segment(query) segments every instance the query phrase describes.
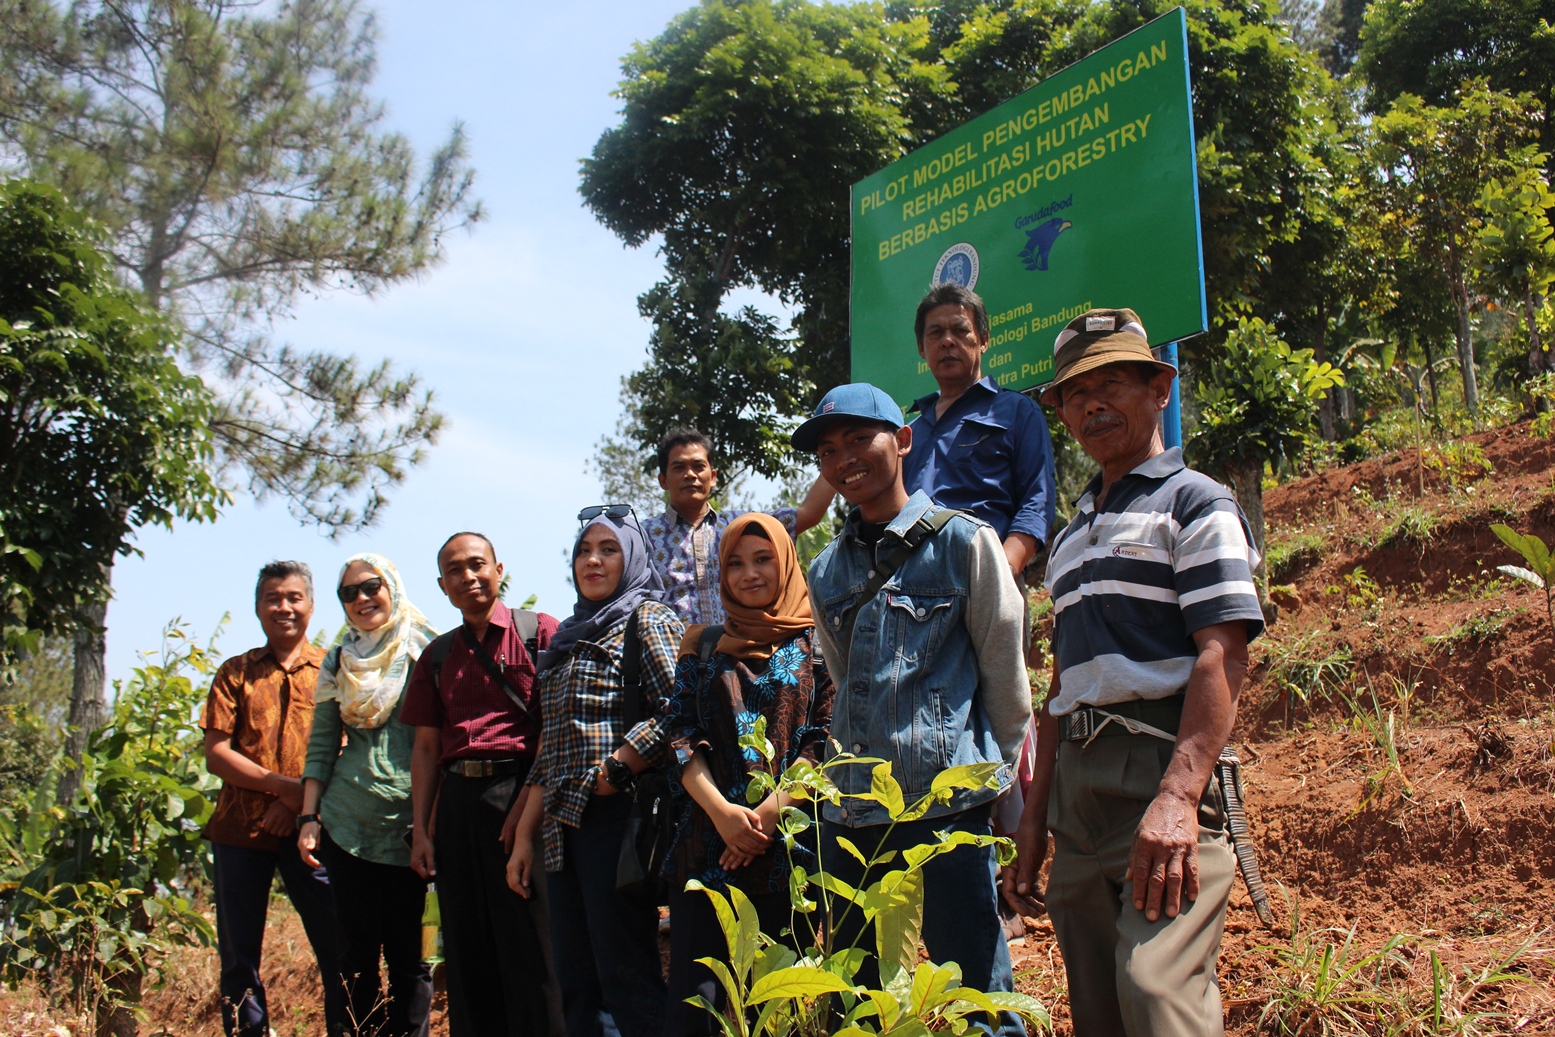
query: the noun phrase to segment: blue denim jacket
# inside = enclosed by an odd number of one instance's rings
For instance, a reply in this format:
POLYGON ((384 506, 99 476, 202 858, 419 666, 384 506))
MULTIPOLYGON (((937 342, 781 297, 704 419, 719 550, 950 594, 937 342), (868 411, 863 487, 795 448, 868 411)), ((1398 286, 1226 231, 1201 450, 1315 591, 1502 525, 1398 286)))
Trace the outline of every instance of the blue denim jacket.
MULTIPOLYGON (((979 665, 966 624, 972 539, 985 522, 961 514, 916 549, 872 600, 865 602, 856 613, 850 645, 836 644, 843 613, 863 591, 875 558, 857 538, 858 512, 853 512, 840 535, 817 557, 808 574, 817 623, 828 657, 836 688, 830 736, 845 752, 888 760, 909 806, 928 792, 937 773, 954 766, 1000 760, 999 789, 959 790, 949 803, 936 805, 925 817, 955 813, 995 798, 1012 781, 980 694, 979 665)), ((823 817, 853 827, 888 823, 889 815, 881 804, 847 798, 841 806, 825 805, 823 817)), ((888 556, 915 521, 935 506, 922 491, 914 493, 877 545, 879 558, 888 556)), ((837 767, 831 772, 844 793, 868 792, 871 782, 871 765, 837 767)))

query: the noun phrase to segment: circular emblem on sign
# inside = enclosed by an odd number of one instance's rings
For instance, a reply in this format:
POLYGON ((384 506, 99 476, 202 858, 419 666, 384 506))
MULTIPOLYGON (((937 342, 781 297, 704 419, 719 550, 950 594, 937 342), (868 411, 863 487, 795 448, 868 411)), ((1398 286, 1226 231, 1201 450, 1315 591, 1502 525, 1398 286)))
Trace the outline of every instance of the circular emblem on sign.
POLYGON ((979 273, 979 258, 976 249, 969 243, 962 242, 952 246, 943 253, 936 264, 932 284, 936 286, 946 283, 955 283, 969 290, 974 289, 979 273))

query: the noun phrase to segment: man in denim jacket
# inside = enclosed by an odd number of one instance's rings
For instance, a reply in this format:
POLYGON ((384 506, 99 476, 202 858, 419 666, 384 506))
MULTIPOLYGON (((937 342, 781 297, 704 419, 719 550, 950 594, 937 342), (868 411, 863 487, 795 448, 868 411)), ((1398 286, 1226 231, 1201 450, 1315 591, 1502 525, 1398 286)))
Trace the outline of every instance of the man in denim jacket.
MULTIPOLYGON (((891 556, 918 519, 940 511, 924 493, 905 493, 902 461, 911 449, 912 431, 901 423, 901 410, 883 390, 863 383, 833 388, 792 438, 796 449, 816 452, 823 478, 855 506, 841 533, 812 564, 808 579, 817 636, 837 686, 830 734, 846 753, 887 760, 909 805, 930 792, 935 776, 949 767, 992 762, 1000 764, 994 786, 959 791, 918 820, 891 825, 884 805, 854 798, 822 808, 822 860, 828 872, 856 887, 877 879, 838 840, 845 839, 870 859, 896 849, 895 869, 905 848, 936 842, 935 833, 948 830, 988 835, 992 803, 1012 782, 1012 766, 1031 714, 1031 695, 1022 652, 1023 605, 1002 546, 989 524, 959 513, 910 553, 876 595, 860 601, 877 561, 891 556)), ((929 862, 923 869, 925 896, 922 936, 933 962, 960 964, 965 985, 985 991, 1013 990, 1011 964, 998 913, 993 849, 966 845, 929 862)), ((845 793, 870 791, 871 766, 838 767, 833 773, 845 793)), ((836 948, 858 941, 862 920, 856 908, 838 920, 836 948)), ((1006 1014, 999 1032, 1025 1033, 1017 1019, 1006 1014)), ((873 961, 859 975, 858 982, 878 985, 873 961)), ((873 952, 869 937, 858 944, 873 952)))

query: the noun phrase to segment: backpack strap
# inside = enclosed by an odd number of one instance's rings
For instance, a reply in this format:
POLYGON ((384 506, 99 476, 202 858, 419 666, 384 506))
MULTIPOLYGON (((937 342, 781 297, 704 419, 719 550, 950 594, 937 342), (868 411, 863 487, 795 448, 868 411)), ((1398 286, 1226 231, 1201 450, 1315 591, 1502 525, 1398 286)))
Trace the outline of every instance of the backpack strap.
POLYGON ((539 648, 538 644, 539 622, 538 613, 527 608, 510 609, 515 621, 515 629, 531 658, 531 664, 538 668, 539 648))
POLYGON ((440 691, 440 676, 443 665, 450 654, 452 645, 457 632, 457 628, 440 635, 432 640, 423 651, 423 659, 429 666, 434 687, 440 691))
POLYGON ((698 646, 699 669, 696 693, 696 711, 698 723, 705 732, 708 728, 705 704, 706 691, 711 682, 710 661, 724 632, 724 625, 707 625, 699 635, 698 646))
POLYGON ((698 655, 701 665, 705 668, 713 654, 719 641, 723 635, 725 629, 723 625, 707 625, 700 634, 698 644, 698 655))
POLYGON ((643 720, 641 681, 641 640, 639 626, 640 613, 634 610, 629 618, 624 636, 621 662, 623 706, 625 725, 625 732, 629 732, 643 720))
POLYGON ((851 645, 852 630, 857 613, 863 605, 872 600, 900 567, 922 543, 944 528, 952 519, 963 512, 956 509, 942 508, 925 513, 902 535, 901 541, 885 559, 876 561, 869 573, 868 581, 861 593, 851 606, 833 620, 834 634, 839 645, 851 645))
MULTIPOLYGON (((466 644, 477 661, 526 719, 530 713, 527 705, 507 680, 500 668, 481 645, 466 636, 466 644)), ((454 640, 466 628, 462 625, 441 635, 429 643, 423 654, 428 660, 434 685, 440 690, 440 677, 442 668, 451 651, 454 640)), ((538 615, 531 609, 512 609, 515 629, 531 659, 531 665, 538 667, 538 615)))

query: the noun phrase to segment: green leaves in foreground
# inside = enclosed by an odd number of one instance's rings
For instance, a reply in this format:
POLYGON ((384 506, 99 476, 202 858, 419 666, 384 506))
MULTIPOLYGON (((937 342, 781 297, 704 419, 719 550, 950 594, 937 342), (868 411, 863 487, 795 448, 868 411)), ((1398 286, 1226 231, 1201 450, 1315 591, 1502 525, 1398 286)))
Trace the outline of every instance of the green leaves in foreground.
MULTIPOLYGON (((959 965, 919 962, 924 900, 923 868, 930 860, 963 847, 992 847, 1002 864, 1013 854, 1009 839, 963 831, 936 832, 929 843, 868 856, 853 840, 839 836, 836 845, 863 866, 866 884, 857 887, 822 868, 812 872, 792 855, 800 839, 816 833, 820 805, 854 798, 883 805, 893 825, 922 818, 935 806, 949 803, 957 790, 997 789, 998 763, 954 767, 938 773, 928 793, 909 804, 887 761, 844 753, 834 742, 832 758, 820 765, 801 757, 779 776, 762 769, 753 770, 746 797, 753 805, 778 790, 786 798, 775 833, 789 854, 790 927, 778 934, 762 933, 756 909, 741 888, 729 886, 727 895, 692 880, 686 889, 700 889, 711 899, 728 947, 727 959, 699 958, 719 980, 732 1010, 721 1013, 702 995, 687 1000, 714 1015, 725 1037, 927 1037, 932 1032, 967 1033, 972 1019, 1011 1011, 1043 1030, 1050 1026, 1049 1014, 1037 999, 1014 992, 984 992, 963 986, 959 965), (873 947, 836 946, 836 931, 853 911, 874 934, 873 947), (870 767, 868 791, 844 793, 830 775, 837 767, 870 767), (871 989, 855 981, 872 952, 879 965, 880 989, 871 989)), ((771 766, 774 751, 761 720, 739 742, 771 766)))
POLYGON ((1555 626, 1555 586, 1555 566, 1552 562, 1550 550, 1541 538, 1533 534, 1519 534, 1506 525, 1497 523, 1490 526, 1491 531, 1506 544, 1519 552, 1528 564, 1528 568, 1512 565, 1498 565, 1498 570, 1542 589, 1546 594, 1547 615, 1555 626))
POLYGON ((207 772, 202 753, 203 734, 194 722, 216 660, 177 628, 167 630, 163 660, 136 669, 134 677, 117 688, 112 719, 90 734, 81 758, 59 757, 29 803, 10 803, 0 814, 0 981, 13 984, 27 978, 57 982, 71 1011, 95 1015, 102 1033, 108 1020, 133 1013, 146 980, 157 983, 170 947, 213 942, 212 924, 191 904, 190 883, 202 873, 206 851, 199 834, 212 809, 218 781, 207 772), (62 769, 79 767, 79 784, 69 800, 55 806, 53 788, 62 769))

